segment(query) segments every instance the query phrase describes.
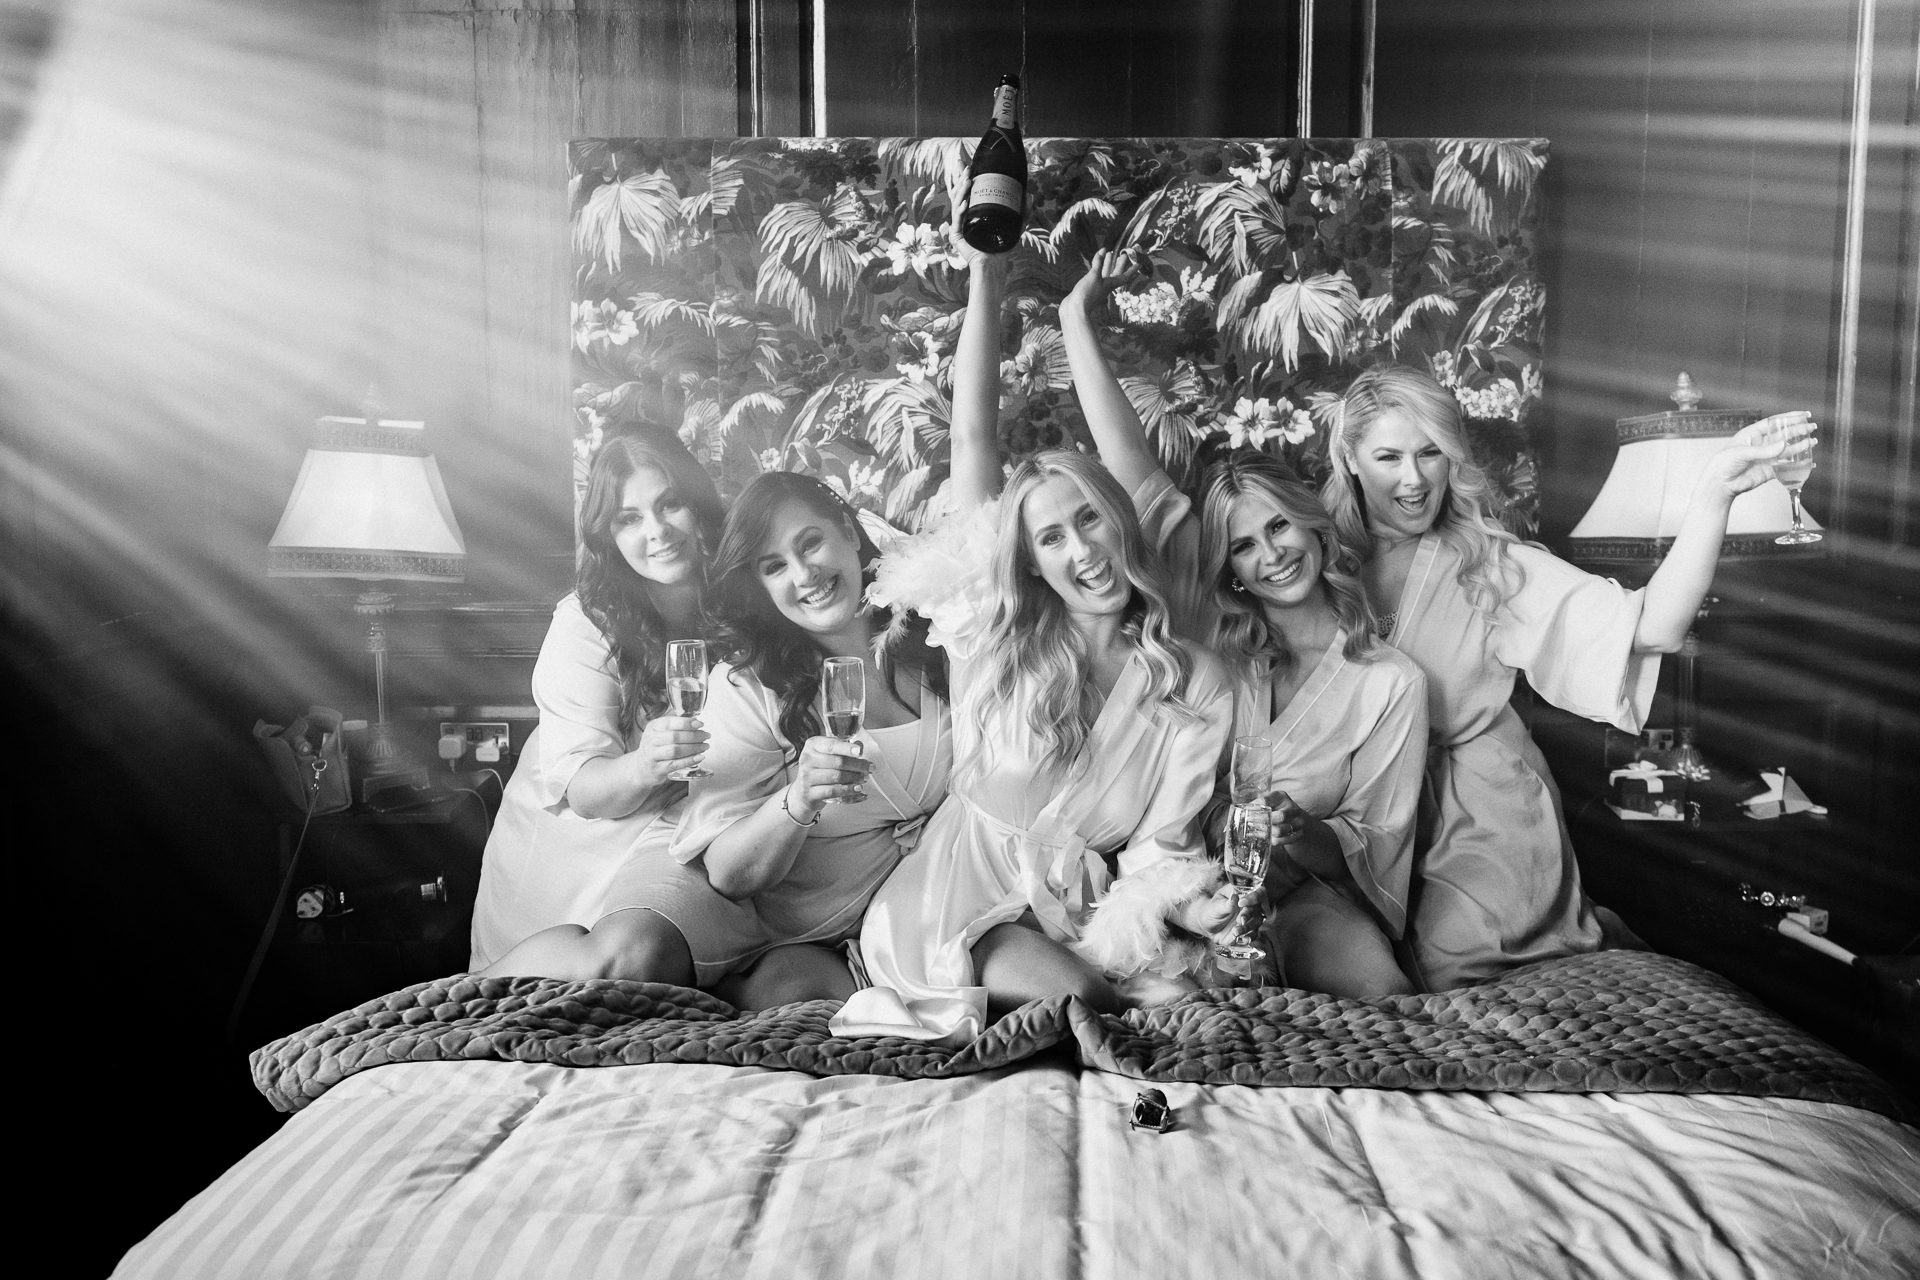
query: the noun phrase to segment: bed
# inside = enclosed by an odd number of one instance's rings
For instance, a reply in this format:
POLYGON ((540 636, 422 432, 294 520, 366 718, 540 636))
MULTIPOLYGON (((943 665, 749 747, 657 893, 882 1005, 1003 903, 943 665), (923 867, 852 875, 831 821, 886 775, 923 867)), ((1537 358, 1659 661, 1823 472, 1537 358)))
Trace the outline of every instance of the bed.
POLYGON ((1168 1008, 1111 1020, 1064 999, 1029 1005, 962 1050, 827 1035, 825 1002, 743 1017, 700 993, 645 984, 449 978, 369 1003, 256 1053, 255 1082, 292 1120, 130 1252, 115 1274, 128 1277, 915 1276, 1158 1277, 1171 1274, 1381 1276, 1888 1276, 1920 1273, 1920 1138, 1904 1101, 1862 1069, 1782 1023, 1714 976, 1659 955, 1609 953, 1530 967, 1484 988, 1366 1003, 1282 990, 1202 993, 1168 1008), (1175 1107, 1167 1133, 1129 1128, 1130 1103, 1150 1081, 1175 1107))

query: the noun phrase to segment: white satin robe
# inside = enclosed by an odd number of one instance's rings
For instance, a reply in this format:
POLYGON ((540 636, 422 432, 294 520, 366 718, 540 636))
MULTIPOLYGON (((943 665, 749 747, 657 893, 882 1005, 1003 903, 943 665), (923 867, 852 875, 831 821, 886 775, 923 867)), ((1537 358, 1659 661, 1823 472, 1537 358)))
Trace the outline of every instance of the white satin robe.
MULTIPOLYGON (((1406 926, 1416 824, 1428 739, 1426 680, 1415 663, 1398 651, 1381 645, 1364 661, 1345 657, 1346 633, 1341 630, 1285 708, 1275 708, 1271 682, 1235 679, 1232 737, 1263 736, 1274 748, 1270 788, 1284 791, 1305 813, 1326 823, 1340 843, 1349 877, 1327 886, 1368 911, 1391 939, 1401 937, 1406 926)), ((1154 473, 1133 495, 1145 536, 1161 552, 1176 590, 1176 603, 1189 634, 1210 634, 1216 613, 1201 575, 1199 523, 1188 500, 1164 473, 1154 473)), ((1314 878, 1296 867, 1277 866, 1267 885, 1276 909, 1287 893, 1314 878)), ((1226 794, 1230 754, 1221 760, 1220 794, 1226 794)))
POLYGON ((1435 991, 1486 981, 1513 967, 1600 948, 1602 930, 1582 889, 1558 790, 1543 756, 1509 703, 1517 673, 1524 672, 1536 694, 1562 709, 1637 733, 1652 703, 1660 656, 1632 652, 1643 594, 1573 567, 1540 548, 1512 544, 1507 553, 1518 570, 1516 585, 1492 620, 1473 607, 1458 581, 1459 556, 1431 532, 1420 539, 1388 641, 1417 662, 1427 676, 1431 740, 1424 825, 1410 938, 1416 982, 1435 991))
MULTIPOLYGON (((857 737, 873 767, 863 787, 869 799, 860 804, 825 804, 785 878, 751 900, 763 933, 758 950, 785 943, 809 942, 829 945, 854 937, 870 898, 921 836, 922 827, 947 796, 953 756, 952 718, 946 702, 922 686, 917 721, 863 732, 857 737)), ((695 780, 670 853, 677 860, 703 870, 702 855, 715 838, 792 783, 789 750, 778 729, 779 699, 750 672, 720 663, 710 675, 708 699, 701 718, 712 738, 705 765, 715 776, 695 780)))
POLYGON ((1217 659, 1189 646, 1193 668, 1186 695, 1197 715, 1178 722, 1164 708, 1144 709, 1147 671, 1136 655, 1118 678, 1076 760, 1064 763, 1045 756, 1026 725, 1027 702, 1018 697, 990 710, 984 734, 975 728, 973 708, 980 696, 979 629, 961 635, 933 635, 948 648, 955 700, 956 770, 952 794, 930 821, 920 845, 873 897, 860 936, 859 953, 872 987, 859 992, 831 1022, 836 1035, 888 1034, 952 1044, 968 1042, 987 1025, 987 990, 978 984, 970 949, 989 929, 1031 913, 1047 937, 1068 944, 1113 879, 1167 856, 1199 853, 1203 847, 1200 820, 1231 725, 1231 693, 1217 659))

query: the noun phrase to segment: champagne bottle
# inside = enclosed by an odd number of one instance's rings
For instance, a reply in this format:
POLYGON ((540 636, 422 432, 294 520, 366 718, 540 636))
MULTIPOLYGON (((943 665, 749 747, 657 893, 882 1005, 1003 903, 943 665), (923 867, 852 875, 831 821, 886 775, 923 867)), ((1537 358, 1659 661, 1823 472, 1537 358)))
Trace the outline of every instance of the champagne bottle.
POLYGON ((1012 249, 1019 239, 1024 219, 1027 172, 1026 157, 1018 120, 1019 79, 1013 74, 1002 75, 994 92, 992 119, 974 154, 970 171, 965 211, 961 216, 960 232, 968 244, 983 252, 1000 253, 1012 249))

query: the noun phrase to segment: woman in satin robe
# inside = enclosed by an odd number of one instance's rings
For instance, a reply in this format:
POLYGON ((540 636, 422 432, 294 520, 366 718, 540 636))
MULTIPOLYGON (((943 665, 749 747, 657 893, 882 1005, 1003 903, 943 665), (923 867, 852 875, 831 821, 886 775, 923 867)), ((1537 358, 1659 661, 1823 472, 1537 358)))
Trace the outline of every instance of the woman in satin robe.
POLYGON ((571 979, 618 978, 692 985, 715 980, 753 951, 714 951, 706 939, 755 937, 752 911, 716 893, 701 871, 675 862, 667 852, 687 791, 670 773, 699 762, 708 738, 696 719, 668 714, 664 654, 668 640, 706 635, 703 603, 707 552, 717 543, 725 514, 712 482, 670 429, 644 425, 610 435, 594 456, 584 497, 576 591, 559 603, 533 672, 532 692, 541 720, 524 745, 486 846, 471 936, 472 968, 486 973, 571 979))
POLYGON ((1487 477, 1470 455, 1454 395, 1423 372, 1382 366, 1359 375, 1343 400, 1323 497, 1344 540, 1365 551, 1363 578, 1384 639, 1416 661, 1427 676, 1431 739, 1423 828, 1410 937, 1415 979, 1429 991, 1487 981, 1516 966, 1599 949, 1604 931, 1582 889, 1557 789, 1544 759, 1509 702, 1516 676, 1524 672, 1536 695, 1571 712, 1637 733, 1651 704, 1661 654, 1678 650, 1710 582, 1734 497, 1772 478, 1774 461, 1812 448, 1814 427, 1805 413, 1784 413, 1748 427, 1708 462, 1673 545, 1645 588, 1631 592, 1515 538, 1493 518, 1487 477))
POLYGON ((757 1009, 804 999, 845 999, 856 985, 838 946, 856 937, 868 900, 917 840, 923 823, 947 795, 953 748, 944 659, 924 642, 924 623, 888 629, 889 614, 868 608, 864 588, 878 553, 851 509, 821 480, 778 471, 757 476, 736 499, 713 560, 712 591, 728 658, 713 669, 702 719, 712 739, 707 759, 712 778, 695 779, 671 856, 703 872, 722 896, 753 907, 758 937, 727 938, 718 950, 762 953, 713 989, 739 1007, 757 1009), (823 662, 832 656, 859 657, 866 666, 864 726, 850 742, 825 735, 821 682, 823 662))
MULTIPOLYGON (((1248 449, 1213 464, 1202 481, 1200 514, 1167 476, 1098 345, 1095 324, 1106 296, 1135 277, 1125 259, 1102 252, 1060 308, 1075 388, 1103 462, 1132 495, 1146 536, 1160 550, 1175 588, 1177 616, 1226 663, 1235 680, 1233 736, 1265 738, 1273 750, 1269 788, 1277 827, 1268 876, 1268 939, 1284 984, 1357 999, 1413 992, 1393 952, 1405 929, 1418 800, 1427 744, 1426 680, 1410 659, 1378 642, 1359 577, 1359 556, 1339 540, 1319 498, 1280 461, 1248 449)), ((1223 758, 1210 835, 1218 847, 1229 761, 1223 758)))
MULTIPOLYGON (((1069 993, 1108 1013, 1126 1005, 1106 976, 1068 949, 1088 911, 1114 878, 1163 858, 1201 851, 1200 819, 1231 724, 1231 692, 1218 662, 1171 634, 1167 582, 1144 542, 1125 494, 1091 458, 1067 452, 1041 454, 1016 469, 995 512, 981 511, 1001 483, 996 435, 1003 258, 974 258, 968 309, 954 363, 953 494, 957 522, 993 519, 978 596, 962 588, 936 615, 934 641, 946 647, 954 680, 956 749, 953 793, 869 908, 858 946, 872 986, 857 993, 831 1023, 838 1034, 894 1034, 958 1044, 978 1034, 987 1021, 1036 998, 1069 993)), ((1225 922, 1182 917, 1195 931, 1225 922)), ((1197 917, 1212 903, 1189 904, 1197 917)))

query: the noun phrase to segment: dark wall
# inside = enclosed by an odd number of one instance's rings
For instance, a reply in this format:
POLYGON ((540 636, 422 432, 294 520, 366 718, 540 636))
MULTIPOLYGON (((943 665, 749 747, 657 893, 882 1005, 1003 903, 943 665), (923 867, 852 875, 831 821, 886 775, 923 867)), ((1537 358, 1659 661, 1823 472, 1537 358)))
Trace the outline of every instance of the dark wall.
MULTIPOLYGON (((1547 136, 1554 146, 1545 178, 1549 206, 1548 423, 1536 442, 1543 462, 1544 535, 1562 537, 1588 506, 1611 464, 1613 419, 1667 408, 1676 372, 1691 371, 1710 407, 1811 408, 1827 427, 1820 467, 1808 489, 1811 510, 1830 513, 1836 500, 1835 389, 1847 148, 1854 82, 1856 5, 1846 0, 1554 4, 1547 0, 1436 0, 1380 6, 1374 132, 1390 135, 1547 136)), ((1899 126, 1912 127, 1916 11, 1910 6, 1880 4, 1873 115, 1879 130, 1868 186, 1858 417, 1849 477, 1856 554, 1874 557, 1891 524, 1901 381, 1912 376, 1910 343, 1916 219, 1910 147, 1897 146, 1899 126)))

